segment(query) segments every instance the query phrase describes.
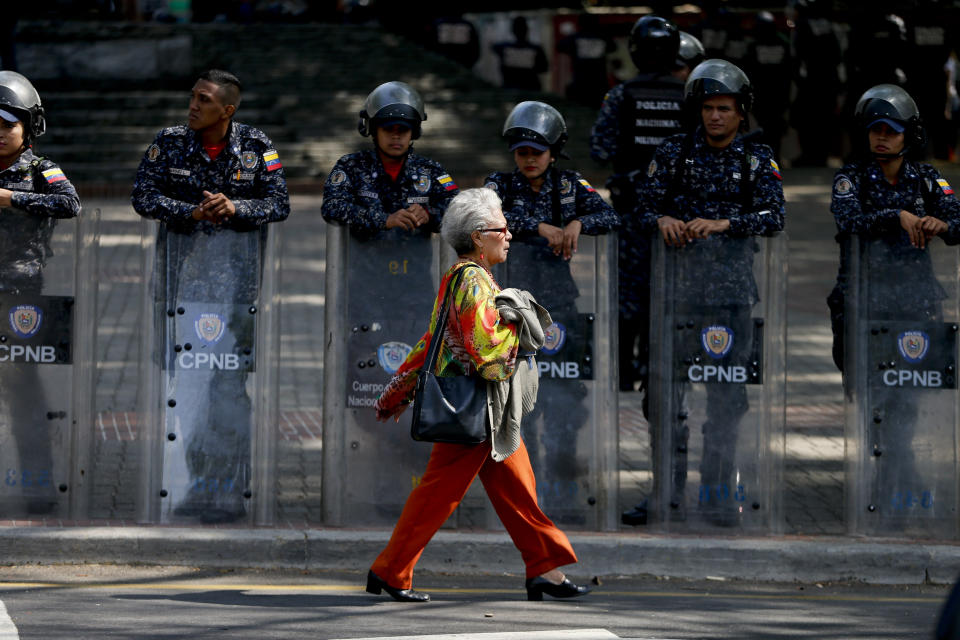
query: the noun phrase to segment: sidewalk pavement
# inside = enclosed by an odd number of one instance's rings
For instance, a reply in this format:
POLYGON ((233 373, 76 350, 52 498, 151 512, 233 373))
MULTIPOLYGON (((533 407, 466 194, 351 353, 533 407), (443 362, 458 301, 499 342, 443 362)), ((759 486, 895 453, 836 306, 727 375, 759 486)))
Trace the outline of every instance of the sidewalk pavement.
MULTIPOLYGON (((578 581, 624 576, 648 576, 652 578, 703 579, 813 583, 849 581, 877 584, 952 584, 960 573, 960 547, 950 544, 826 537, 731 538, 648 535, 629 531, 614 533, 574 533, 569 535, 580 562, 564 569, 578 581)), ((5 564, 145 564, 232 568, 278 568, 355 571, 360 577, 389 539, 389 530, 196 528, 152 526, 83 526, 56 528, 46 527, 0 527, 0 557, 5 564)), ((454 575, 497 574, 523 574, 523 562, 506 533, 440 531, 428 546, 417 566, 417 572, 454 575)))
MULTIPOLYGON (((70 522, 54 518, 25 521, 0 521, 0 563, 137 563, 209 566, 292 567, 364 571, 389 537, 387 530, 326 529, 320 514, 322 333, 316 329, 323 316, 324 224, 319 215, 318 196, 294 196, 292 217, 284 224, 283 308, 278 457, 278 526, 274 528, 136 526, 134 520, 139 453, 136 418, 137 304, 139 268, 139 220, 123 200, 84 203, 102 209, 98 312, 97 435, 90 472, 93 489, 89 522, 70 522)), ((845 537, 843 506, 843 415, 840 377, 830 360, 830 327, 824 300, 833 284, 838 256, 829 209, 832 170, 795 170, 784 175, 788 207, 789 262, 786 454, 784 476, 785 536, 759 538, 681 536, 625 526, 612 533, 568 532, 581 561, 569 571, 578 578, 622 575, 814 582, 845 580, 895 584, 952 583, 960 573, 960 546, 948 541, 882 540, 845 537)), ((444 573, 522 573, 522 562, 505 533, 441 531, 427 548, 417 570, 444 573)), ((650 450, 638 393, 620 393, 620 509, 628 509, 650 490, 650 450)))

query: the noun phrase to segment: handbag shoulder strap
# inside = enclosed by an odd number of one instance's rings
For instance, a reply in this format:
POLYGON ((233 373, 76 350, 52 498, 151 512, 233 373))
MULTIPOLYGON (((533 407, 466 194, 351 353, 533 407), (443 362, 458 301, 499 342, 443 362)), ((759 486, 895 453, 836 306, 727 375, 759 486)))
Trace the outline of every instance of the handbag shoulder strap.
POLYGON ((455 291, 461 281, 465 269, 472 265, 467 263, 457 271, 456 275, 451 280, 444 295, 444 299, 441 310, 438 317, 436 327, 431 338, 430 344, 423 370, 432 372, 436 362, 443 339, 443 333, 445 329, 449 312, 449 308, 455 291))

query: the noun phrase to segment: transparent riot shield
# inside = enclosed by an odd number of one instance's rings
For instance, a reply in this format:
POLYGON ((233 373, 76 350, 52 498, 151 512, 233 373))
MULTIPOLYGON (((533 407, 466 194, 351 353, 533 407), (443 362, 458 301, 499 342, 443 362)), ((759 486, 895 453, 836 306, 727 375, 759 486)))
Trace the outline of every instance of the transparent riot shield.
POLYGON ((546 343, 536 357, 541 380, 535 410, 523 419, 522 432, 536 477, 539 505, 550 518, 563 527, 587 530, 610 530, 616 527, 617 488, 616 471, 617 432, 616 351, 616 236, 580 236, 577 254, 569 261, 554 255, 543 238, 515 238, 511 243, 509 259, 494 272, 500 286, 529 290, 550 313, 554 324, 547 330, 546 343))
POLYGON ((85 489, 82 483, 89 452, 89 437, 92 432, 92 370, 95 300, 95 280, 89 277, 99 211, 84 211, 78 218, 61 220, 30 215, 11 209, 2 209, 0 231, 0 377, 3 392, 0 396, 0 514, 7 519, 38 517, 85 517, 85 489))
POLYGON ((958 477, 957 344, 958 322, 958 250, 935 239, 924 250, 884 240, 853 237, 847 243, 849 275, 845 300, 844 364, 847 507, 848 531, 860 535, 954 539, 958 536, 957 489, 958 477))
POLYGON ((323 511, 325 524, 337 526, 393 526, 410 492, 424 472, 431 447, 410 438, 410 411, 403 412, 399 422, 377 423, 373 405, 390 378, 427 329, 439 282, 440 260, 440 236, 396 230, 385 231, 371 239, 359 239, 341 225, 327 225, 323 433, 323 511))
POLYGON ((653 243, 649 406, 654 478, 650 514, 662 529, 686 532, 737 530, 755 533, 776 533, 782 530, 782 474, 785 414, 785 331, 786 239, 782 234, 772 238, 732 238, 717 234, 677 249, 666 246, 658 237, 653 243))
POLYGON ((222 228, 210 233, 179 234, 145 219, 143 230, 145 264, 140 416, 144 451, 141 474, 143 480, 139 511, 141 520, 152 522, 216 523, 237 522, 272 524, 275 509, 274 454, 276 419, 278 334, 276 277, 279 269, 278 229, 272 224, 245 233, 222 228))

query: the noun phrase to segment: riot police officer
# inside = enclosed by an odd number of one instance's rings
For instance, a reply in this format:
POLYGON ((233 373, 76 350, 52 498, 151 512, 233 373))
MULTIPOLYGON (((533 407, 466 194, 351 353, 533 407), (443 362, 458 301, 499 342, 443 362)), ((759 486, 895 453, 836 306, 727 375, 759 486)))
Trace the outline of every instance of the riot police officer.
MULTIPOLYGON (((40 328, 38 313, 48 313, 44 323, 70 322, 48 309, 38 309, 44 282, 43 269, 52 252, 51 242, 58 219, 72 218, 80 214, 80 200, 74 187, 57 164, 33 153, 33 142, 46 131, 45 112, 39 95, 28 79, 14 71, 0 71, 0 205, 2 212, 0 227, 0 293, 4 298, 5 313, 10 309, 10 320, 16 336, 23 338, 40 328), (18 314, 17 309, 24 309, 28 315, 18 314)), ((50 433, 54 425, 45 415, 48 411, 38 370, 40 364, 18 367, 7 361, 0 368, 0 378, 8 410, 0 419, 0 432, 9 432, 15 441, 17 459, 14 467, 4 469, 8 487, 14 487, 21 492, 27 513, 36 514, 48 513, 56 506, 50 433)))
MULTIPOLYGON (((753 273, 753 249, 750 243, 725 241, 777 234, 784 227, 784 200, 780 172, 769 145, 743 140, 739 134, 746 129, 753 94, 750 82, 742 70, 727 61, 710 59, 695 67, 685 86, 685 101, 690 113, 699 114, 700 125, 692 132, 671 137, 658 147, 647 171, 648 180, 642 185, 636 215, 642 228, 658 232, 666 244, 684 251, 696 251, 701 260, 682 282, 672 283, 683 303, 717 308, 727 329, 742 345, 752 344, 751 309, 760 297, 753 273)), ((701 508, 715 524, 731 524, 729 511, 715 501, 713 491, 703 494, 702 487, 730 487, 739 422, 748 409, 746 388, 744 384, 706 384, 706 421, 702 424, 703 446, 700 468, 701 508)), ((672 418, 673 440, 677 452, 673 471, 671 501, 682 505, 686 479, 686 413, 672 418)), ((654 468, 662 483, 668 480, 663 469, 654 468)), ((628 512, 625 516, 627 523, 640 514, 628 512)), ((654 449, 657 445, 656 429, 651 434, 654 449)))
POLYGON ((680 31, 680 44, 672 74, 685 83, 691 71, 704 60, 706 56, 704 47, 698 38, 687 32, 680 31))
MULTIPOLYGON (((834 180, 831 208, 836 220, 839 241, 842 247, 848 234, 863 234, 873 237, 882 236, 895 245, 923 248, 934 236, 941 236, 949 245, 960 241, 960 207, 949 184, 934 166, 916 160, 924 151, 926 136, 917 105, 906 91, 896 85, 880 84, 866 91, 859 99, 855 109, 857 128, 853 133, 856 146, 856 158, 837 171, 834 180)), ((897 275, 889 280, 891 300, 912 310, 925 309, 928 315, 937 315, 933 308, 942 295, 933 278, 928 257, 926 253, 924 273, 913 273, 908 281, 897 275)), ((847 269, 843 251, 836 284, 828 299, 834 336, 833 357, 839 369, 843 370, 843 314, 847 269)))
POLYGON ((526 101, 516 105, 506 119, 502 133, 512 153, 517 168, 511 172, 494 172, 487 177, 485 186, 496 191, 503 201, 504 214, 515 239, 533 234, 542 237, 555 255, 568 261, 576 251, 578 236, 582 233, 593 235, 614 230, 619 226, 619 217, 616 212, 577 171, 557 168, 556 164, 567 138, 567 129, 562 115, 550 105, 536 101, 526 101))
MULTIPOLYGON (((214 69, 201 73, 192 89, 187 124, 162 129, 147 149, 138 169, 132 195, 133 208, 140 216, 160 222, 157 245, 156 301, 176 319, 172 310, 199 303, 204 312, 196 318, 196 335, 188 340, 212 351, 235 344, 237 349, 253 349, 253 319, 247 311, 258 298, 261 279, 261 250, 267 223, 282 221, 290 214, 289 200, 282 165, 273 142, 260 130, 233 120, 241 99, 241 82, 230 72, 214 69), (205 324, 216 331, 210 335, 201 328, 205 324)), ((173 345, 165 344, 166 370, 174 396, 170 399, 186 443, 182 464, 189 471, 190 483, 182 495, 170 494, 176 504, 172 514, 211 523, 235 521, 247 513, 245 498, 250 480, 251 400, 246 391, 248 370, 228 368, 205 371, 184 369, 173 345)))
POLYGON ((423 100, 418 92, 406 83, 393 81, 380 85, 369 94, 360 113, 358 132, 373 139, 373 148, 342 156, 327 177, 321 213, 328 222, 348 225, 352 233, 365 238, 375 237, 381 230, 397 228, 410 231, 419 229, 438 232, 440 220, 449 202, 458 192, 457 185, 440 164, 413 152, 413 141, 421 137, 422 124, 427 118, 423 100))
MULTIPOLYGON (((557 168, 556 164, 567 138, 567 127, 561 114, 550 105, 535 100, 516 104, 506 119, 502 132, 517 168, 510 172, 494 172, 486 178, 485 186, 497 192, 501 199, 503 212, 513 238, 511 246, 511 268, 505 285, 529 291, 549 310, 554 323, 547 333, 562 336, 541 352, 544 358, 569 360, 574 349, 587 343, 576 305, 579 292, 568 263, 577 250, 579 236, 605 234, 619 227, 619 218, 616 212, 577 171, 557 168)), ((541 373, 539 400, 529 420, 526 441, 543 487, 568 487, 577 482, 577 450, 577 432, 589 422, 584 402, 587 390, 580 378, 557 379, 541 373)))
POLYGON ((671 74, 677 59, 681 40, 679 29, 670 21, 658 16, 645 16, 637 21, 631 31, 629 43, 630 56, 640 72, 635 78, 610 90, 604 100, 590 137, 591 157, 599 163, 612 165, 613 174, 607 182, 613 205, 621 216, 622 226, 619 238, 619 298, 620 319, 619 336, 620 384, 622 390, 632 390, 637 380, 645 389, 649 294, 649 237, 638 230, 632 215, 637 202, 634 182, 642 176, 656 148, 665 138, 682 130, 683 81, 671 74))
MULTIPOLYGON (((931 492, 936 481, 916 467, 913 437, 923 423, 928 437, 943 417, 935 408, 934 390, 883 385, 860 386, 849 374, 856 362, 846 362, 845 354, 863 358, 844 344, 845 327, 852 309, 849 288, 867 282, 866 294, 856 299, 858 315, 871 321, 882 321, 884 334, 893 326, 888 339, 896 339, 904 363, 895 368, 909 369, 924 361, 924 368, 941 369, 925 352, 941 351, 951 366, 955 355, 939 343, 943 318, 942 301, 948 296, 938 281, 928 246, 936 236, 948 244, 960 243, 960 206, 950 185, 932 165, 917 161, 926 148, 926 138, 918 107, 906 90, 891 84, 880 84, 865 91, 856 104, 854 137, 856 157, 835 173, 831 204, 841 244, 841 261, 835 288, 828 299, 834 333, 834 360, 844 373, 845 389, 850 396, 861 394, 859 402, 871 397, 868 407, 874 419, 859 428, 884 458, 875 457, 872 499, 881 518, 915 514, 909 497, 931 492), (848 281, 851 255, 858 255, 858 281, 848 281), (859 254, 852 254, 853 233, 858 237, 859 254), (928 410, 918 411, 921 397, 928 410)), ((852 336, 858 349, 867 349, 860 336, 871 323, 858 323, 852 336)), ((878 375, 872 366, 856 378, 878 375)), ((884 521, 883 531, 891 531, 891 521, 884 521)), ((895 369, 892 359, 882 367, 895 369)), ((879 348, 870 342, 870 350, 879 348)))

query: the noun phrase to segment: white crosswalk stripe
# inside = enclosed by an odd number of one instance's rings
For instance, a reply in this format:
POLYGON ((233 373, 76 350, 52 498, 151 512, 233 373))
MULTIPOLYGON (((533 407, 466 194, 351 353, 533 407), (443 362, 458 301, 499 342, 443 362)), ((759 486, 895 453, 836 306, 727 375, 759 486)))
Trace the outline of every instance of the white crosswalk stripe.
POLYGON ((17 628, 8 614, 3 601, 0 601, 0 640, 19 640, 20 637, 17 628))
POLYGON ((521 632, 504 632, 428 635, 359 638, 354 640, 561 640, 565 639, 576 640, 604 640, 619 639, 616 635, 604 629, 576 629, 572 630, 560 630, 521 632))

